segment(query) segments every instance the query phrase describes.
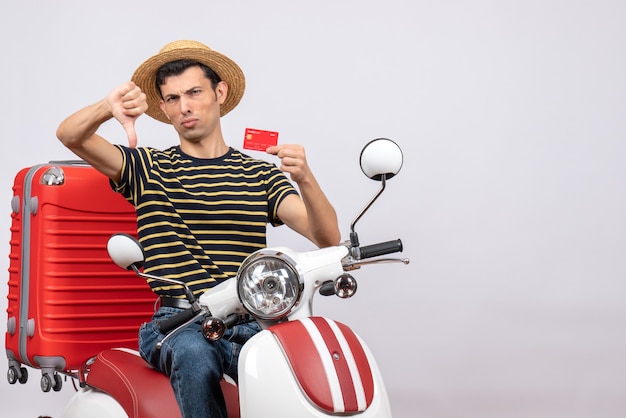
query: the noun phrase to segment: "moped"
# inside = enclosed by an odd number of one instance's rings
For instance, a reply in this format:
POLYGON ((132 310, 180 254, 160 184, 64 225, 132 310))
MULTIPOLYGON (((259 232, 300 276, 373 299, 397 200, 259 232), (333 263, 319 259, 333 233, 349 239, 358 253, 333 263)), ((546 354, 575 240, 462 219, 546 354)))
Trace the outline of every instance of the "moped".
MULTIPOLYGON (((259 322, 262 330, 243 345, 239 360, 238 384, 225 375, 221 383, 226 400, 229 417, 286 417, 290 418, 347 416, 384 418, 391 417, 391 408, 380 371, 372 353, 363 340, 347 325, 322 316, 314 316, 312 304, 315 293, 348 299, 357 291, 357 280, 349 273, 368 264, 397 262, 408 264, 407 258, 387 258, 382 256, 404 250, 400 239, 366 246, 360 245, 355 225, 385 189, 387 181, 398 173, 402 165, 402 152, 394 141, 380 137, 368 143, 360 153, 361 170, 370 178, 382 182, 379 190, 350 225, 350 239, 340 245, 301 253, 285 247, 264 248, 253 253, 240 266, 237 276, 222 283, 196 298, 184 283, 143 273, 141 267, 144 258, 141 246, 132 236, 117 233, 109 239, 107 247, 110 256, 120 268, 132 270, 140 277, 183 286, 190 307, 160 323, 159 327, 164 337, 157 347, 181 329, 194 321, 202 321, 202 333, 209 342, 219 340, 227 329, 247 314, 259 322)), ((136 352, 124 349, 109 349, 88 360, 79 372, 80 388, 65 408, 63 418, 176 417, 180 415, 168 378, 150 367, 136 352)))

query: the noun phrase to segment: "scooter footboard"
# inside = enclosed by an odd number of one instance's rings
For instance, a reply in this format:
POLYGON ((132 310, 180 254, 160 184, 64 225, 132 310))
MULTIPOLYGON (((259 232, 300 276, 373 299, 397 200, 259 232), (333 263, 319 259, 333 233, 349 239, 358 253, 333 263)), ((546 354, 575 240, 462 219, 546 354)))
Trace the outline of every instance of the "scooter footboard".
POLYGON ((388 400, 380 373, 371 352, 358 336, 344 324, 323 317, 313 317, 300 320, 287 322, 271 327, 255 336, 244 345, 240 358, 240 394, 242 417, 249 411, 257 412, 267 410, 268 416, 303 417, 319 417, 357 414, 361 417, 386 417, 391 416, 388 400), (272 391, 273 399, 281 399, 270 408, 267 404, 268 387, 272 391))

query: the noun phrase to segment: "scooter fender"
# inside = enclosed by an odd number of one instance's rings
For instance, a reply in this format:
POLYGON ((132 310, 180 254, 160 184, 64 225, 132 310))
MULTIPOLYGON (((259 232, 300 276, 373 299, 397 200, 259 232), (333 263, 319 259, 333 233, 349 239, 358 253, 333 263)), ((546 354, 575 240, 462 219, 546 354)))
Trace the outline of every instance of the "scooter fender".
POLYGON ((86 417, 95 418, 128 418, 128 416, 120 404, 108 394, 92 388, 81 388, 71 399, 66 406, 62 416, 64 418, 82 418, 86 417))
POLYGON ((391 416, 389 401, 379 369, 371 352, 362 340, 347 325, 322 317, 312 317, 278 324, 260 332, 243 345, 239 360, 239 383, 241 416, 246 418, 257 417, 278 417, 293 418, 347 416, 386 418, 391 416))

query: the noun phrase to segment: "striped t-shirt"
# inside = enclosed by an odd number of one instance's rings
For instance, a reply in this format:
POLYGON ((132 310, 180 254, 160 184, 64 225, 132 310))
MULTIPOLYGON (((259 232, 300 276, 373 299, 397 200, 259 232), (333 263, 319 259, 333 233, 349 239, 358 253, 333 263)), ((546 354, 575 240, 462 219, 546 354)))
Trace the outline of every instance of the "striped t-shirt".
MULTIPOLYGON (((214 159, 198 159, 185 154, 176 146, 162 151, 151 148, 131 148, 120 146, 124 159, 120 182, 113 187, 135 206, 137 215, 138 235, 146 256, 144 272, 153 275, 182 280, 197 294, 236 274, 240 265, 249 254, 266 246, 266 223, 278 225, 282 223, 277 215, 278 206, 285 197, 297 192, 281 171, 273 164, 250 157, 232 148, 224 156, 214 159)), ((181 287, 149 281, 151 288, 160 295, 183 296, 181 287)))

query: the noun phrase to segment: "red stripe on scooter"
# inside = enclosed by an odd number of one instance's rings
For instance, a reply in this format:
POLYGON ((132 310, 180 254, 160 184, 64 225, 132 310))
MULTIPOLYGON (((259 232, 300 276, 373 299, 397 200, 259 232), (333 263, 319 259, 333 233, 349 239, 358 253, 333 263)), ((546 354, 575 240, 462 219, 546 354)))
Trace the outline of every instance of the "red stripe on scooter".
POLYGON ((270 327, 269 329, 276 337, 280 343, 288 359, 297 381, 305 393, 313 403, 326 410, 332 412, 334 411, 332 396, 330 388, 320 355, 317 350, 308 332, 304 326, 300 321, 291 321, 270 327))
POLYGON ((355 389, 354 382, 347 363, 345 355, 334 332, 325 319, 318 317, 310 318, 319 331, 325 343, 328 350, 328 354, 333 358, 333 363, 341 389, 345 412, 354 412, 358 411, 358 406, 355 389))
POLYGON ((366 406, 369 407, 373 401, 374 393, 374 381, 369 362, 368 361, 367 356, 359 340, 352 330, 347 326, 339 322, 335 322, 341 331, 349 346, 358 369, 366 400, 366 406))

